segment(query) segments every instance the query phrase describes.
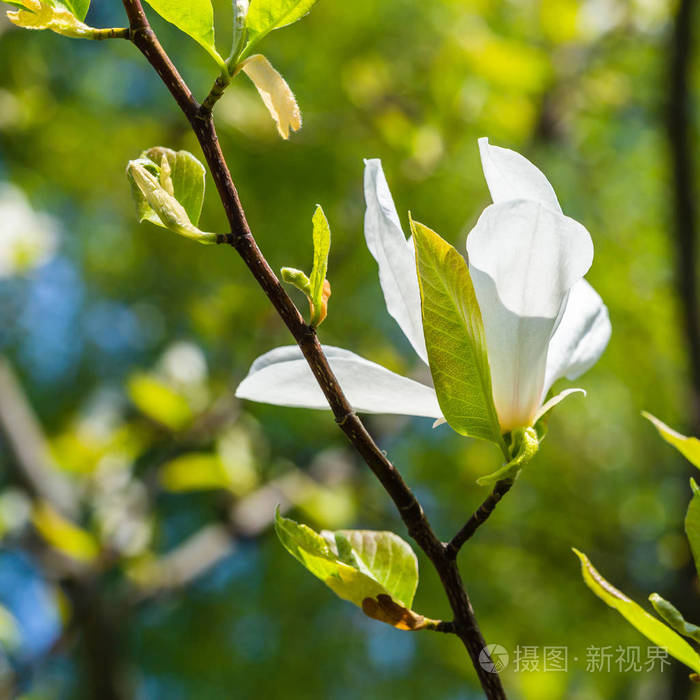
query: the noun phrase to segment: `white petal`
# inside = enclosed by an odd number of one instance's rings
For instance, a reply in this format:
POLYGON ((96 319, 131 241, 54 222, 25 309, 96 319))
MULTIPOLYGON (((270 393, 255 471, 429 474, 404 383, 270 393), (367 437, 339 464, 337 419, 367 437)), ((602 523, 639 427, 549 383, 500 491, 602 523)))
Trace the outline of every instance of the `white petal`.
POLYGON ((490 145, 486 137, 478 139, 483 171, 494 203, 518 199, 533 200, 561 213, 561 209, 554 191, 546 176, 534 165, 523 156, 512 150, 490 145))
POLYGON ((417 353, 424 362, 428 363, 422 324, 420 294, 418 283, 414 249, 403 233, 390 191, 383 172, 380 159, 365 160, 364 190, 366 202, 365 225, 365 236, 368 248, 379 265, 379 277, 388 312, 397 322, 417 353))
POLYGON ((467 240, 470 269, 485 328, 494 399, 503 431, 531 425, 541 401, 549 341, 564 310, 570 288, 586 273, 592 261, 593 249, 590 236, 584 227, 572 219, 534 202, 520 200, 491 205, 483 213, 467 240))
MULTIPOLYGON (((433 388, 394 373, 347 350, 330 346, 322 346, 331 366, 354 411, 366 413, 383 413, 438 418, 443 417, 433 388)), ((287 346, 274 349, 255 360, 246 377, 236 390, 236 397, 276 405, 328 410, 328 404, 300 349, 296 346, 287 346)))
POLYGON ((560 378, 576 379, 596 363, 607 345, 611 335, 611 325, 607 309, 599 295, 586 280, 582 279, 572 287, 563 316, 550 342, 546 366, 546 371, 543 395, 547 393, 554 382, 560 378))
POLYGON ((563 391, 549 399, 549 400, 540 407, 535 416, 534 423, 535 423, 553 408, 570 395, 577 393, 581 393, 586 397, 586 390, 579 388, 571 388, 563 391))

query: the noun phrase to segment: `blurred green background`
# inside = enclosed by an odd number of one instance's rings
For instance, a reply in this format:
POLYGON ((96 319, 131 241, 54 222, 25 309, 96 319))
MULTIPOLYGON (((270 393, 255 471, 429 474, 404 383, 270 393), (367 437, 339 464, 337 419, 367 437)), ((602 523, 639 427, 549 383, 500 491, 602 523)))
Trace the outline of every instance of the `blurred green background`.
MULTIPOLYGON (((368 619, 305 572, 282 548, 268 526, 275 502, 314 527, 362 527, 405 532, 386 494, 347 446, 329 413, 236 403, 230 395, 256 356, 291 339, 233 249, 200 247, 148 224, 137 225, 124 172, 127 161, 154 144, 201 153, 185 121, 142 57, 128 41, 84 42, 14 28, 0 19, 0 178, 24 191, 34 210, 50 215, 56 239, 39 243, 41 264, 18 270, 26 250, 0 273, 0 350, 38 416, 56 464, 78 498, 81 532, 63 531, 50 514, 30 511, 9 439, 0 442, 0 601, 14 617, 0 669, 26 699, 109 697, 99 683, 114 672, 123 682, 122 698, 466 699, 482 697, 465 653, 455 637, 398 631, 368 619), (212 564, 180 585, 162 557, 214 527, 212 564)), ((216 109, 220 139, 256 239, 272 266, 310 267, 313 205, 322 203, 334 233, 329 272, 333 294, 320 337, 407 374, 416 371, 414 353, 383 306, 375 265, 363 242, 362 158, 381 157, 403 222, 410 213, 462 249, 466 234, 489 199, 478 160, 477 137, 524 152, 550 177, 566 213, 586 224, 597 254, 588 278, 609 306, 614 336, 603 358, 579 383, 589 392, 555 410, 543 448, 494 515, 461 555, 461 568, 486 638, 512 653, 503 680, 512 698, 594 700, 692 697, 688 682, 671 691, 673 672, 618 672, 617 647, 639 647, 644 661, 648 643, 584 587, 571 546, 585 550, 609 580, 642 604, 653 590, 674 601, 691 618, 699 603, 677 593, 690 576, 682 520, 689 497, 686 465, 639 415, 644 408, 680 430, 691 430, 688 358, 675 286, 672 182, 664 117, 673 4, 659 0, 432 0, 356 0, 350 4, 323 0, 304 21, 267 38, 261 48, 293 87, 305 124, 287 143, 281 140, 250 82, 238 77, 216 109), (516 672, 513 659, 517 647, 568 647, 569 673, 516 672), (590 647, 611 647, 610 672, 588 672, 586 658, 590 647)), ((422 421, 370 416, 367 425, 419 496, 440 536, 447 539, 487 494, 474 480, 498 466, 498 450, 422 421)), ((153 25, 196 95, 206 95, 217 68, 196 44, 152 14, 153 25)), ((448 617, 449 610, 435 573, 421 555, 421 581, 414 608, 432 618, 448 617)), ((87 21, 96 26, 124 25, 120 3, 95 0, 87 21)), ((201 228, 226 232, 224 214, 209 179, 201 228)), ((230 7, 216 0, 217 36, 227 47, 230 7)), ((693 96, 700 81, 697 62, 691 72, 693 96)))

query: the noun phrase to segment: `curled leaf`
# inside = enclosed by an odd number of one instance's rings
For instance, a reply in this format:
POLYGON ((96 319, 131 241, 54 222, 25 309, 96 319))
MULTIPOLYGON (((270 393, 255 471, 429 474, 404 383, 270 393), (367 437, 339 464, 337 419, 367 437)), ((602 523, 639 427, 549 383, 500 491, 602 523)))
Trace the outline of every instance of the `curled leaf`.
POLYGON ((318 204, 312 218, 314 256, 311 274, 309 279, 310 283, 311 325, 316 326, 323 322, 327 314, 327 303, 331 293, 330 284, 326 278, 331 239, 331 234, 328 222, 321 206, 318 204))
POLYGON ((691 638, 700 643, 700 627, 686 621, 678 609, 669 602, 656 593, 652 593, 649 597, 650 602, 659 616, 678 632, 683 635, 691 638))
POLYGON ((521 469, 534 457, 538 450, 540 441, 536 429, 531 427, 513 431, 511 451, 512 457, 510 461, 498 470, 477 480, 477 484, 482 485, 488 485, 504 479, 515 479, 518 475, 521 469))
POLYGON ((216 234, 201 231, 196 225, 200 217, 204 191, 204 169, 194 156, 184 151, 176 152, 162 148, 152 148, 142 154, 140 158, 129 162, 127 170, 140 221, 146 220, 186 237, 206 244, 215 242, 216 234))
POLYGON ((323 531, 319 534, 305 525, 281 516, 278 509, 275 516, 275 530, 282 544, 305 568, 322 581, 340 597, 357 605, 369 616, 404 630, 428 629, 435 626, 438 622, 422 617, 410 609, 418 582, 418 567, 416 557, 409 544, 393 533, 362 530, 323 531))
POLYGON ((369 617, 393 626, 400 630, 415 631, 426 629, 435 629, 440 621, 430 619, 400 605, 392 600, 391 596, 384 594, 380 594, 375 598, 365 598, 362 603, 362 611, 369 617))
POLYGON ((262 54, 257 54, 250 57, 241 63, 240 67, 252 81, 276 124, 280 136, 284 139, 288 139, 290 130, 297 131, 302 127, 301 113, 293 93, 282 76, 262 54))

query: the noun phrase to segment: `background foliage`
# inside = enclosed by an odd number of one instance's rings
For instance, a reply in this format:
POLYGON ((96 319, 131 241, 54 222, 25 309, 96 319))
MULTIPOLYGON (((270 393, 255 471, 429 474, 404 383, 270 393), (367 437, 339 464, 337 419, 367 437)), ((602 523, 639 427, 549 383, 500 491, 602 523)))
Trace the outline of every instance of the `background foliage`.
MULTIPOLYGON (((586 673, 586 647, 647 644, 584 588, 571 545, 586 551, 609 579, 641 603, 655 589, 697 623, 697 602, 675 596, 690 558, 681 523, 689 495, 684 464, 639 415, 644 408, 682 430, 690 430, 687 357, 674 281, 670 169, 662 116, 666 93, 670 5, 659 0, 497 0, 323 2, 307 18, 265 43, 264 50, 296 92, 305 127, 288 142, 280 140, 252 85, 237 79, 217 107, 220 136, 257 241, 273 266, 308 267, 311 258, 310 215, 320 201, 334 231, 329 272, 333 293, 320 337, 405 373, 415 370, 413 352, 384 310, 375 265, 363 242, 362 157, 381 157, 398 207, 460 245, 489 198, 478 162, 477 136, 522 151, 547 173, 566 212, 588 226, 597 254, 589 279, 609 306, 615 333, 603 360, 580 382, 589 392, 554 413, 548 439, 511 494, 462 555, 462 569, 486 637, 514 652, 516 645, 569 647, 570 673, 504 673, 513 698, 668 698, 670 674, 586 673)), ((314 527, 391 529, 405 534, 384 492, 352 454, 328 414, 226 402, 222 424, 195 439, 199 468, 219 488, 193 492, 183 480, 193 465, 161 471, 193 420, 240 382, 254 356, 291 339, 231 249, 196 247, 164 230, 136 223, 124 169, 127 161, 155 143, 199 153, 185 122, 141 57, 128 42, 83 42, 11 29, 2 19, 0 39, 0 176, 24 190, 37 210, 51 213, 60 229, 57 253, 37 270, 0 279, 0 350, 15 367, 47 433, 57 462, 84 494, 83 526, 97 538, 116 537, 126 556, 94 585, 108 610, 130 581, 150 580, 148 563, 212 522, 265 482, 294 474, 293 500, 314 527)), ((480 696, 460 645, 453 638, 396 631, 371 620, 338 599, 283 551, 270 528, 275 492, 241 516, 235 549, 193 584, 139 600, 118 616, 118 638, 109 651, 124 665, 136 698, 402 698, 463 699, 480 696), (252 527, 255 513, 269 520, 252 527)), ((89 648, 74 639, 47 653, 77 611, 42 570, 27 537, 8 450, 0 442, 0 518, 7 535, 0 559, 0 601, 18 618, 20 643, 8 652, 28 698, 78 698, 88 693, 89 648)), ((498 466, 498 451, 421 420, 370 418, 369 425, 424 503, 439 534, 451 535, 486 494, 474 480, 498 466)), ((208 91, 217 68, 195 43, 152 15, 164 45, 200 98, 208 91)), ((421 559, 422 576, 414 608, 432 618, 449 614, 436 577, 421 559)), ((94 2, 87 20, 94 26, 124 25, 120 3, 94 2)), ((225 232, 225 220, 209 180, 201 228, 225 232)), ((222 47, 230 9, 224 1, 214 3, 222 47)))

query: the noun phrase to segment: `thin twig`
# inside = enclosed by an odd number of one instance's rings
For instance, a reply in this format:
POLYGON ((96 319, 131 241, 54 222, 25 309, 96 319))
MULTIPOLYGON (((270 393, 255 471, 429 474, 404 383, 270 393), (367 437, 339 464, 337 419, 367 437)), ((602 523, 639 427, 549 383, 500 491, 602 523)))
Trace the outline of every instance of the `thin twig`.
POLYGON ((433 531, 422 508, 398 471, 376 444, 348 402, 322 350, 314 329, 308 326, 280 283, 256 244, 249 227, 228 167, 221 150, 211 114, 203 111, 165 52, 149 24, 140 0, 122 0, 132 29, 132 41, 155 69, 189 121, 202 149, 219 194, 231 228, 230 244, 236 249, 292 334, 303 353, 326 398, 340 428, 379 480, 395 504, 411 536, 431 560, 441 580, 454 614, 454 628, 467 650, 487 698, 491 700, 501 700, 506 697, 499 676, 486 670, 483 665, 485 644, 455 561, 446 557, 445 548, 433 531))
POLYGON ((465 524, 446 546, 445 552, 447 557, 452 559, 456 558, 461 548, 473 535, 476 531, 489 517, 505 494, 510 490, 514 482, 514 479, 504 479, 496 483, 492 491, 465 524))

